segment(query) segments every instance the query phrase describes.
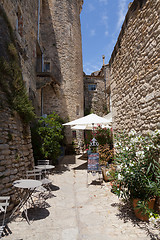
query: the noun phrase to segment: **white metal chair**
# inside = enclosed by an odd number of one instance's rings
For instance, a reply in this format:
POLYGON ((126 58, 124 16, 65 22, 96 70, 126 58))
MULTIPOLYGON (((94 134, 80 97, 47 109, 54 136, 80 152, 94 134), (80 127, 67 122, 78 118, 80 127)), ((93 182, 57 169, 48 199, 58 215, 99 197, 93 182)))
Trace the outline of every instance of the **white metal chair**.
MULTIPOLYGON (((26 171, 26 175, 27 179, 31 179, 38 180, 42 182, 42 171, 38 169, 34 169, 32 170, 28 170, 26 171)), ((35 197, 37 198, 38 196, 38 202, 40 203, 42 199, 43 202, 44 197, 44 193, 47 191, 45 187, 41 186, 39 188, 38 186, 35 190, 35 194, 36 192, 35 197)), ((32 199, 32 203, 34 206, 34 202, 32 199)))
POLYGON ((7 209, 8 205, 9 207, 9 203, 10 197, 8 196, 0 196, 0 215, 3 215, 1 216, 0 217, 2 217, 1 221, 2 219, 2 222, 0 224, 0 238, 1 238, 3 231, 5 227, 5 220, 7 209))
POLYGON ((42 171, 43 170, 37 169, 32 169, 34 170, 30 170, 26 171, 26 177, 29 178, 35 178, 33 179, 38 180, 42 182, 42 187, 41 187, 36 190, 41 190, 42 188, 42 192, 44 189, 44 192, 47 188, 49 191, 50 192, 51 191, 50 184, 52 184, 52 181, 47 178, 43 178, 42 171), (45 190, 43 187, 43 186, 46 188, 45 190))
POLYGON ((37 164, 39 165, 43 165, 44 167, 43 171, 44 169, 44 174, 46 178, 46 174, 47 176, 50 172, 51 171, 47 169, 47 165, 50 165, 50 160, 44 159, 42 160, 37 160, 37 164), (46 169, 45 167, 46 165, 46 169))
POLYGON ((37 160, 38 165, 49 165, 50 164, 50 160, 43 159, 45 160, 37 160))
POLYGON ((42 170, 36 169, 32 169, 34 170, 28 170, 26 171, 26 175, 27 179, 29 179, 40 180, 41 182, 42 174, 42 170))

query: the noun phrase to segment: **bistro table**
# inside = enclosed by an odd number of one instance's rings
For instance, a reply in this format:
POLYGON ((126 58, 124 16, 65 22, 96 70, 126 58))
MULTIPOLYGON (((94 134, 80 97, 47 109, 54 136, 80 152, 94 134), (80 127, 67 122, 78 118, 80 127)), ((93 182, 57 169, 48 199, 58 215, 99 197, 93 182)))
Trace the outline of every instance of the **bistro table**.
POLYGON ((30 223, 28 218, 27 211, 27 202, 30 198, 32 202, 34 205, 34 202, 32 198, 32 195, 37 187, 40 187, 42 185, 41 181, 29 179, 21 179, 13 182, 13 186, 17 188, 19 188, 19 190, 21 190, 23 189, 25 193, 24 192, 24 196, 22 196, 22 193, 19 193, 18 196, 20 201, 18 205, 16 207, 12 213, 10 217, 11 218, 17 210, 17 209, 21 210, 19 209, 23 208, 25 216, 26 216, 26 221, 27 219, 28 225, 30 223))
POLYGON ((46 176, 47 171, 49 171, 55 168, 55 166, 51 165, 38 165, 34 167, 41 170, 44 170, 44 174, 46 178, 46 176))

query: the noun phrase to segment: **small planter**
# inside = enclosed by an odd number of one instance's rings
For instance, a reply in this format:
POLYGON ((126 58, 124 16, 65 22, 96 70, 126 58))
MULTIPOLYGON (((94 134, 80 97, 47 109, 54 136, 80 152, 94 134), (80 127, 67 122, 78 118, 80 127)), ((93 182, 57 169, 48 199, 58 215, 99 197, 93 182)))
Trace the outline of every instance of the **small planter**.
MULTIPOLYGON (((137 208, 137 204, 140 199, 133 199, 133 204, 135 216, 139 219, 143 221, 148 221, 149 219, 148 215, 147 214, 143 214, 141 209, 137 209, 136 206, 137 208)), ((154 207, 155 202, 155 198, 152 199, 147 202, 148 204, 149 209, 153 209, 154 207)))
POLYGON ((106 172, 106 168, 105 167, 101 167, 103 177, 104 181, 107 181, 105 182, 109 181, 109 176, 107 176, 106 172))

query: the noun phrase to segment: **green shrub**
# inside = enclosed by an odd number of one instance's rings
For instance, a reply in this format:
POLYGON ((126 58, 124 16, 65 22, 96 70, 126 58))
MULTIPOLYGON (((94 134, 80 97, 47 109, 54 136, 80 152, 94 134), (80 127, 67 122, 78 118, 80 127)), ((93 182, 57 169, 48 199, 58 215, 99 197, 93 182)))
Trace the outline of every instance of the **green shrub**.
POLYGON ((132 130, 128 135, 127 133, 117 134, 115 138, 116 141, 115 146, 116 151, 115 156, 115 164, 117 165, 116 172, 117 181, 121 187, 117 191, 118 196, 125 198, 138 198, 142 200, 147 200, 151 198, 156 196, 160 196, 160 166, 159 162, 160 150, 160 133, 158 129, 157 131, 148 133, 146 136, 139 134, 132 130))
POLYGON ((32 128, 32 137, 33 147, 34 157, 37 159, 43 158, 52 160, 52 163, 56 163, 57 159, 60 154, 61 150, 60 148, 63 144, 64 137, 64 133, 63 131, 64 127, 62 125, 63 121, 57 114, 53 113, 54 114, 49 115, 46 117, 41 117, 38 122, 36 126, 32 128))

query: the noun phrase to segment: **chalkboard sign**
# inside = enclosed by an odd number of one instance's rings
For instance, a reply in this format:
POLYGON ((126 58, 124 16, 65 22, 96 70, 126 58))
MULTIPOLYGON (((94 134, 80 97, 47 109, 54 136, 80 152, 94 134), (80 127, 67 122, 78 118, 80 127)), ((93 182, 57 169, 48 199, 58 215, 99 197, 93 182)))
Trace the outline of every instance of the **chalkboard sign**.
POLYGON ((99 153, 92 153, 88 155, 88 171, 98 171, 99 169, 99 153))

